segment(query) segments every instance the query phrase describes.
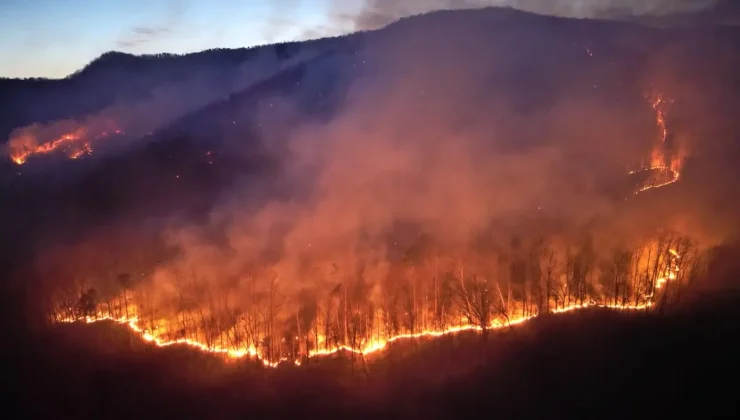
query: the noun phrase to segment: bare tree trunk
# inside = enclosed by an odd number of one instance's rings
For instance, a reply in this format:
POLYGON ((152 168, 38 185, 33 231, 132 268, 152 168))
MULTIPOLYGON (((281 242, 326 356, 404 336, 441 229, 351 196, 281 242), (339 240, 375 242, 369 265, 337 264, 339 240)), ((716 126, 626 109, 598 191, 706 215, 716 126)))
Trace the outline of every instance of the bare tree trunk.
MULTIPOLYGON (((507 290, 506 309, 511 308, 512 288, 510 279, 507 283, 508 290, 507 290)), ((499 289, 499 293, 501 293, 500 291, 499 289)))
POLYGON ((348 279, 345 280, 344 295, 344 312, 343 335, 343 344, 347 345, 348 341, 348 301, 347 297, 348 291, 348 279))
POLYGON ((468 315, 471 313, 471 305, 468 293, 465 286, 464 273, 464 265, 461 264, 459 271, 459 282, 464 300, 465 306, 466 316, 468 316, 470 322, 472 321, 468 315))
POLYGON ((130 319, 129 313, 128 310, 128 302, 127 291, 125 287, 123 290, 124 305, 125 315, 127 320, 130 319))
POLYGON ((435 328, 441 328, 440 323, 441 325, 441 320, 439 314, 439 289, 437 273, 437 257, 435 254, 434 259, 433 278, 434 300, 434 312, 435 324, 436 322, 435 328))
POLYGON ((269 338, 268 343, 268 360, 272 361, 275 360, 274 354, 274 344, 275 340, 274 329, 274 293, 275 279, 272 279, 270 283, 269 298, 268 318, 267 333, 269 338))
POLYGON ((299 347, 297 353, 294 354, 293 357, 295 360, 299 360, 299 355, 301 352, 300 346, 302 334, 301 335, 301 330, 299 316, 299 309, 300 308, 296 307, 296 315, 295 313, 297 331, 297 335, 294 340, 298 343, 299 347))
POLYGON ((412 303, 411 308, 412 314, 411 331, 412 335, 416 333, 416 326, 418 318, 417 319, 418 314, 417 303, 417 285, 415 273, 412 268, 411 278, 412 284, 412 303))
POLYGON ((329 350, 330 329, 331 317, 330 309, 331 307, 331 298, 328 298, 327 301, 326 315, 324 321, 324 340, 325 340, 324 344, 325 350, 329 350))

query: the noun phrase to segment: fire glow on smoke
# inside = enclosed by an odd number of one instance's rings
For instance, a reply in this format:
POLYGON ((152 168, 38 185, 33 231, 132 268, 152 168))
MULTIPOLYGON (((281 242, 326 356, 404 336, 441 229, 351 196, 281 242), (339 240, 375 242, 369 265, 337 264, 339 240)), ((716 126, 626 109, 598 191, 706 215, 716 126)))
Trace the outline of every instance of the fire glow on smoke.
MULTIPOLYGON (((401 340, 440 336, 466 331, 495 330, 525 323, 541 314, 555 314, 596 307, 630 311, 649 310, 665 295, 671 281, 680 284, 695 275, 690 248, 682 238, 664 238, 633 250, 614 254, 612 273, 601 270, 594 278, 614 277, 601 285, 587 280, 570 256, 560 256, 564 270, 552 268, 554 251, 549 260, 543 254, 536 264, 539 276, 522 284, 464 273, 464 265, 447 267, 447 273, 453 273, 451 302, 446 309, 439 301, 441 292, 436 272, 433 285, 421 285, 417 293, 415 279, 408 303, 376 304, 371 297, 364 303, 350 303, 348 288, 343 282, 325 296, 316 298, 314 313, 308 316, 299 313, 303 304, 288 297, 296 313, 281 314, 277 322, 272 303, 275 298, 274 279, 269 283, 269 289, 252 291, 251 280, 247 307, 236 309, 227 296, 213 297, 209 288, 206 306, 190 306, 182 296, 187 285, 180 285, 179 310, 159 308, 145 297, 147 292, 126 286, 120 296, 99 303, 93 288, 57 302, 51 318, 55 322, 114 322, 125 326, 145 341, 159 347, 181 345, 232 359, 252 358, 271 368, 285 361, 299 365, 307 359, 345 352, 364 356, 382 352, 391 343, 401 340), (307 323, 301 318, 311 318, 307 323)), ((638 193, 672 184, 679 180, 683 154, 672 150, 666 119, 668 101, 659 94, 648 97, 655 113, 658 137, 646 160, 629 174, 642 174, 644 181, 635 189, 638 193)), ((77 154, 68 154, 73 158, 91 150, 89 144, 74 136, 67 136, 13 157, 16 163, 22 164, 30 155, 48 153, 70 143, 78 145, 77 154)), ((192 293, 202 297, 204 292, 194 283, 192 293)))

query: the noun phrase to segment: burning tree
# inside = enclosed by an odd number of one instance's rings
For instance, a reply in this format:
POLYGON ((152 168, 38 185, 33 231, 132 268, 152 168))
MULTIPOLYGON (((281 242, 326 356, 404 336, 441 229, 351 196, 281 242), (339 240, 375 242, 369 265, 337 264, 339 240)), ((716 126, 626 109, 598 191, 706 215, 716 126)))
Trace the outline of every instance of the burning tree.
POLYGON ((452 257, 442 258, 434 251, 403 261, 394 269, 383 269, 380 278, 366 270, 352 278, 342 272, 336 263, 324 267, 314 266, 306 272, 314 286, 293 292, 281 287, 281 279, 273 269, 254 269, 247 275, 211 283, 185 267, 173 266, 172 271, 137 279, 127 273, 116 276, 119 293, 100 293, 96 288, 80 284, 57 294, 52 319, 59 321, 113 319, 133 326, 151 340, 164 345, 171 343, 193 344, 210 351, 233 355, 253 355, 270 364, 284 360, 307 361, 310 356, 348 351, 352 356, 378 350, 399 337, 418 337, 468 329, 482 331, 485 338, 491 329, 523 321, 540 313, 560 312, 591 305, 638 309, 678 301, 683 287, 702 276, 705 258, 697 244, 686 237, 666 231, 649 240, 632 246, 619 244, 608 257, 599 257, 589 237, 578 246, 559 245, 557 241, 540 238, 513 242, 509 252, 503 253, 495 248, 480 248, 452 257), (166 275, 166 294, 158 289, 166 275))

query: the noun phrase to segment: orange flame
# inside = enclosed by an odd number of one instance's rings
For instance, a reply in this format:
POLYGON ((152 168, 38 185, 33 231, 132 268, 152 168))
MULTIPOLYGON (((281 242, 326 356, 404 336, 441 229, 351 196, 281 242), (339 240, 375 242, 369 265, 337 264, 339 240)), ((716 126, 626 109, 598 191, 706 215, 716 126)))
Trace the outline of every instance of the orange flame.
POLYGON ((11 153, 10 157, 13 162, 20 165, 26 162, 31 155, 42 154, 47 154, 59 149, 60 148, 65 145, 79 141, 82 135, 82 130, 78 128, 75 132, 67 133, 52 141, 35 146, 24 144, 17 148, 22 149, 11 153))
POLYGON ((667 149, 668 131, 666 119, 667 115, 666 107, 671 102, 664 98, 662 94, 658 93, 647 97, 656 115, 656 124, 659 134, 658 142, 654 146, 650 152, 649 163, 643 165, 637 169, 630 171, 629 174, 642 173, 650 173, 648 179, 635 191, 635 195, 648 190, 666 186, 674 183, 679 180, 681 175, 682 157, 678 154, 670 154, 667 149))
MULTIPOLYGON (((38 144, 36 138, 30 135, 23 136, 15 141, 11 141, 10 145, 11 151, 9 156, 11 161, 18 165, 24 164, 32 155, 44 155, 67 148, 67 156, 71 159, 76 159, 84 155, 92 154, 93 151, 91 141, 84 139, 87 137, 85 128, 79 128, 71 132, 66 133, 53 140, 44 143, 38 144)), ((111 131, 103 131, 97 136, 92 139, 97 140, 111 136, 125 134, 122 130, 116 129, 111 131)))
MULTIPOLYGON (((83 322, 88 323, 111 321, 125 326, 138 335, 141 339, 158 347, 167 347, 175 345, 183 345, 207 353, 221 355, 229 359, 239 359, 250 357, 259 361, 266 367, 275 367, 290 360, 284 356, 277 361, 270 361, 268 357, 252 346, 239 348, 205 344, 197 340, 184 338, 180 339, 167 339, 163 331, 155 327, 149 330, 140 326, 138 315, 117 317, 103 315, 100 311, 94 316, 68 317, 57 321, 67 323, 83 322)), ((399 334, 386 339, 377 339, 371 340, 359 348, 346 345, 338 345, 331 349, 308 350, 307 358, 319 358, 343 352, 352 353, 365 356, 381 352, 394 342, 411 339, 424 338, 433 338, 463 332, 483 332, 481 325, 463 324, 440 329, 429 329, 416 333, 399 334)), ((551 314, 561 314, 591 308, 602 308, 620 311, 635 311, 648 310, 654 306, 656 294, 670 282, 677 279, 679 268, 678 261, 680 257, 676 250, 669 249, 669 261, 661 276, 656 279, 653 293, 647 296, 647 302, 640 304, 625 304, 590 302, 578 303, 551 310, 551 314)), ((535 314, 506 320, 496 319, 487 326, 487 330, 497 330, 524 324, 540 315, 535 314)), ((297 359, 291 363, 300 367, 301 361, 297 359)))

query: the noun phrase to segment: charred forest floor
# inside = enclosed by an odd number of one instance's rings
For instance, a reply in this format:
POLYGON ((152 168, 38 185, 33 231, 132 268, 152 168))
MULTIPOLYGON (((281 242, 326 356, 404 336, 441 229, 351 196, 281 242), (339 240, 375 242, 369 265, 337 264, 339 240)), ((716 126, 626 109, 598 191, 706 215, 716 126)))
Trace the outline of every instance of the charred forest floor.
POLYGON ((493 417, 498 418, 664 418, 699 414, 704 418, 735 415, 737 407, 734 383, 737 377, 738 335, 740 329, 740 295, 711 296, 663 313, 619 313, 597 310, 541 317, 525 325, 492 333, 484 343, 480 334, 457 334, 438 339, 398 342, 382 355, 353 360, 347 355, 314 360, 301 367, 285 366, 270 370, 250 361, 231 362, 187 348, 157 348, 143 343, 121 326, 107 324, 54 326, 34 332, 12 346, 6 372, 8 391, 18 416, 27 418, 366 418, 432 419, 493 417))

